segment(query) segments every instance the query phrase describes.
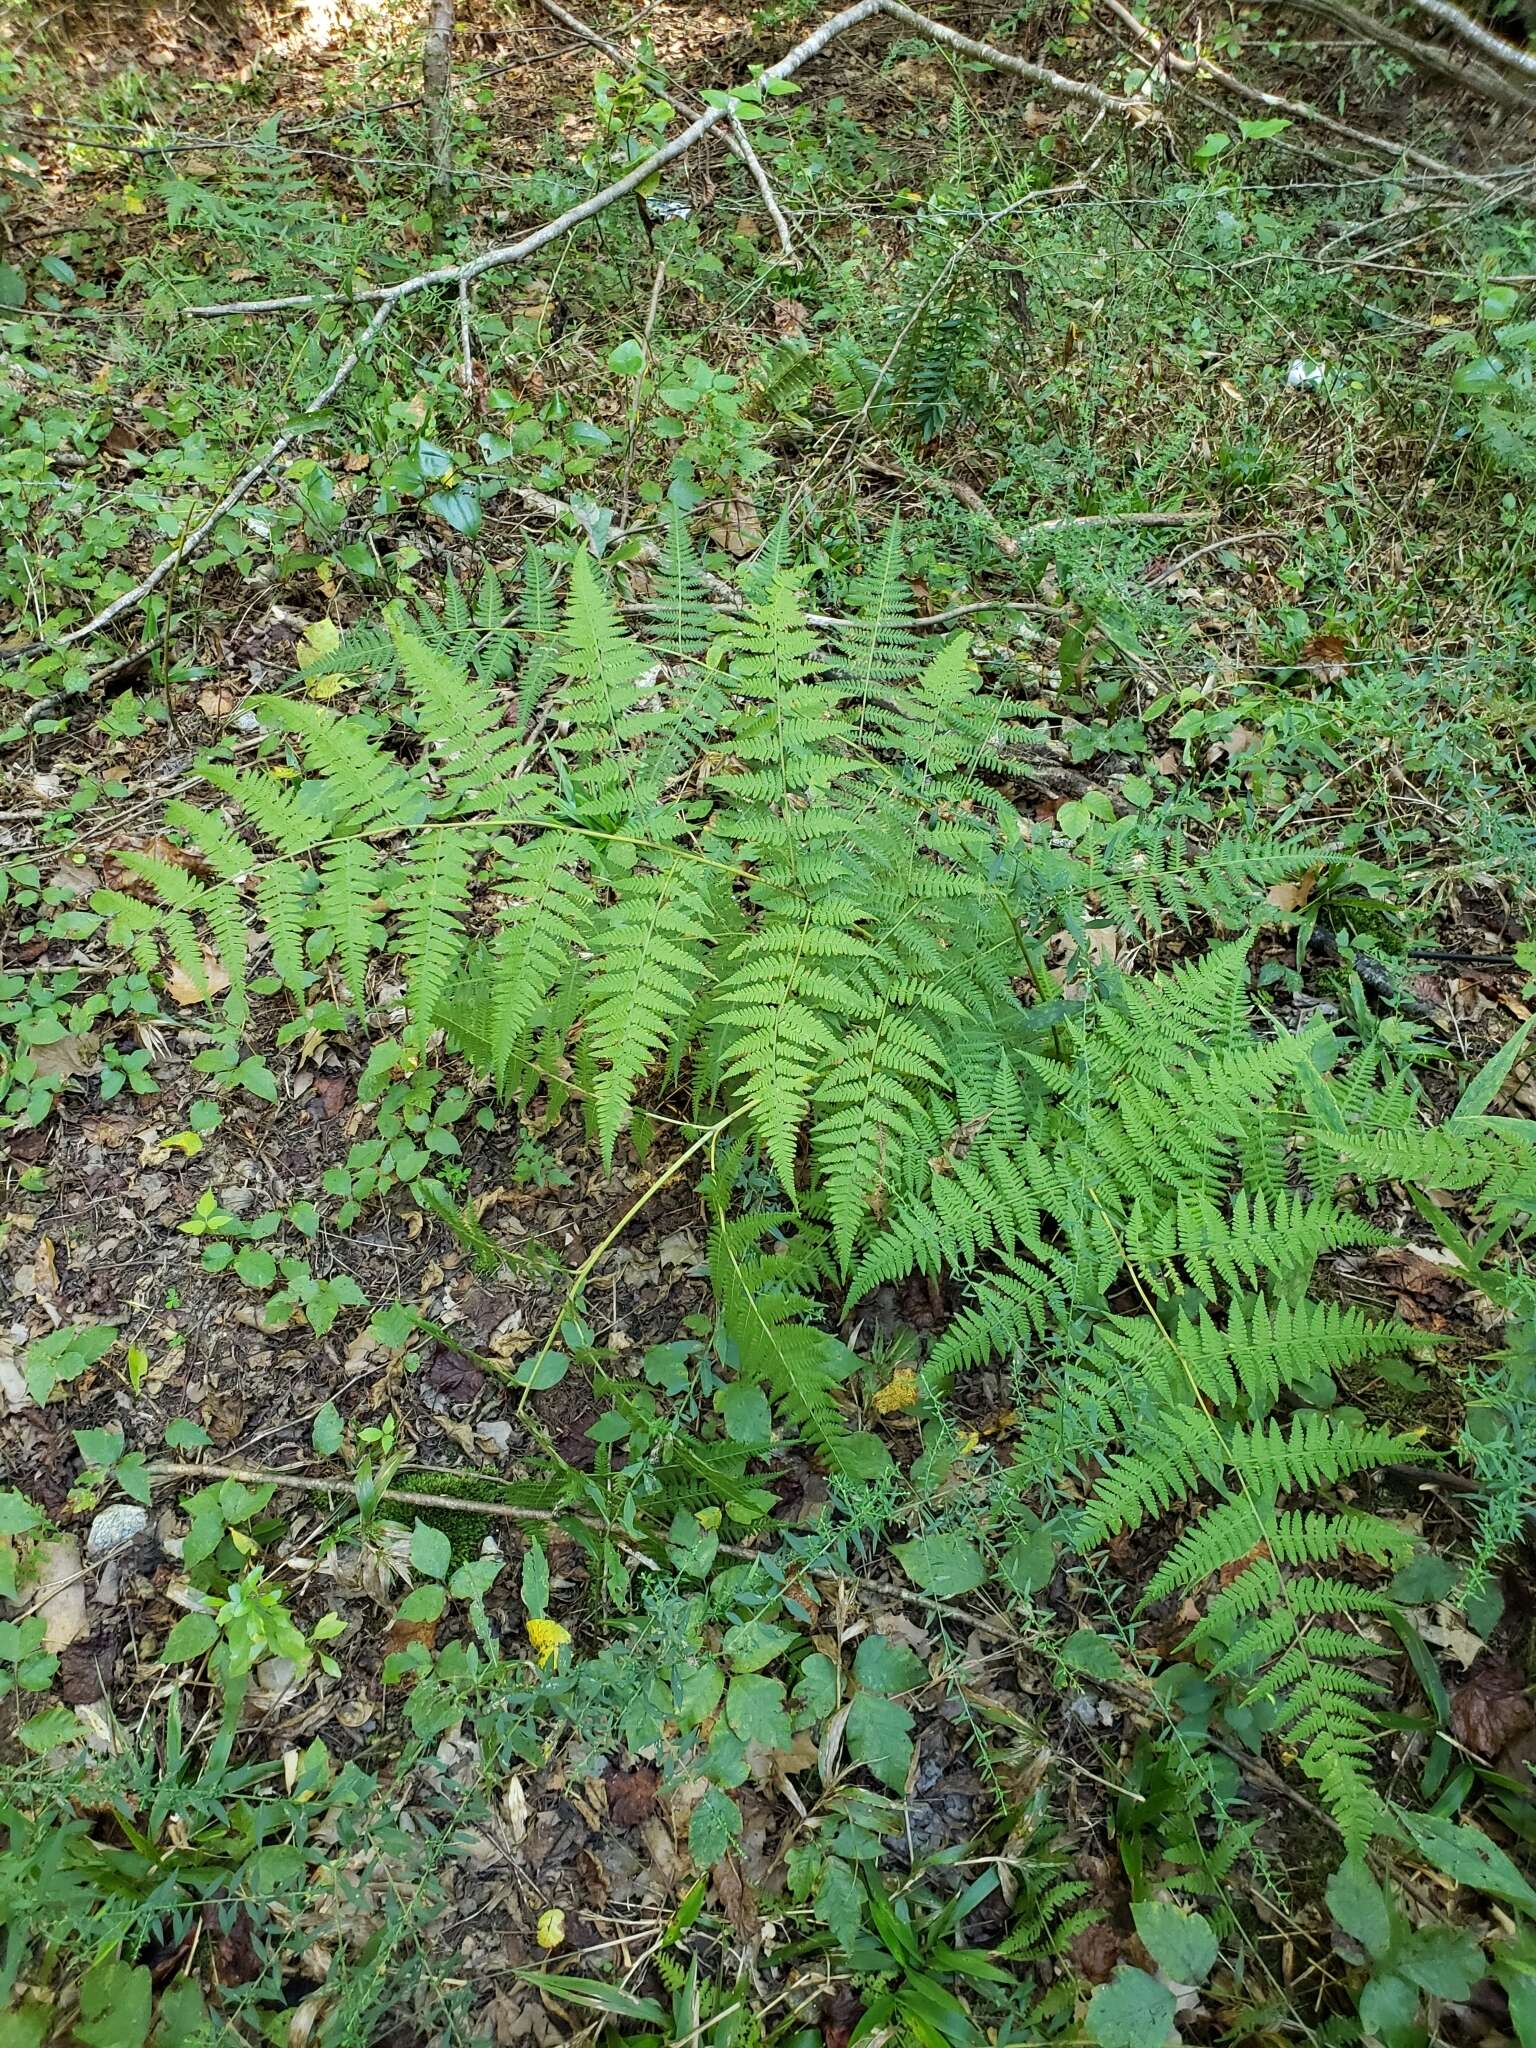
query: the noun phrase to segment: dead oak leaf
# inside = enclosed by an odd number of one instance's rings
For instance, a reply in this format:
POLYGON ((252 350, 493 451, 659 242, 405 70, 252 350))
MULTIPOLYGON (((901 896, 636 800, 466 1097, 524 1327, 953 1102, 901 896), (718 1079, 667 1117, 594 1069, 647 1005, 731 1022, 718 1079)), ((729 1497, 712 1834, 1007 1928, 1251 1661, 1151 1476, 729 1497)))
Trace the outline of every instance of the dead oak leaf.
POLYGON ((624 1771, 610 1765, 604 1776, 610 1817, 616 1826, 627 1827, 643 1825, 656 1809, 660 1773, 654 1764, 643 1761, 624 1771))
POLYGON ((226 991, 230 985, 229 976, 217 958, 205 952, 203 956, 201 979, 194 977, 180 961, 173 962, 166 977, 166 991, 180 1007, 197 1006, 226 991))
POLYGON ((1492 1762, 1512 1742, 1536 1728, 1536 1710, 1528 1696, 1520 1673, 1500 1657, 1480 1656, 1466 1681, 1453 1692, 1450 1703, 1450 1725, 1454 1738, 1479 1757, 1492 1762))

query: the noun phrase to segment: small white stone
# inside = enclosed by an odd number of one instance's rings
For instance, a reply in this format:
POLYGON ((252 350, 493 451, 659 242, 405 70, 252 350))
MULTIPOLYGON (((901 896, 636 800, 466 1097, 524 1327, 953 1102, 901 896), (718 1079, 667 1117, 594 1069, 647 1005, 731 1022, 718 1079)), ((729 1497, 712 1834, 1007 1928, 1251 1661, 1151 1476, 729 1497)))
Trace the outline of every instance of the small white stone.
POLYGON ((140 1537, 148 1525, 150 1518, 149 1509, 137 1504, 123 1502, 110 1505, 99 1512, 93 1520, 87 1536, 86 1553, 88 1559, 95 1560, 140 1537))

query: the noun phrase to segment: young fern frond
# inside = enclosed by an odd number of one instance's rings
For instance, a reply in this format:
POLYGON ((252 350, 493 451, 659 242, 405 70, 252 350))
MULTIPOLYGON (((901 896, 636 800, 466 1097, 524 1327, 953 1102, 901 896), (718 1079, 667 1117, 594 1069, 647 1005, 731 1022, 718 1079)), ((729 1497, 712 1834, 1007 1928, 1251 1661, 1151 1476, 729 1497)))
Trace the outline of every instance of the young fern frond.
POLYGON ((672 1040, 706 971, 706 948, 711 921, 704 871, 679 855, 664 868, 640 867, 615 880, 612 902, 597 917, 588 1017, 589 1048, 597 1064, 593 1101, 596 1134, 605 1164, 611 1164, 616 1138, 629 1113, 639 1081, 672 1040))
POLYGON ((403 628, 395 634, 400 666, 449 797, 456 811, 493 807, 498 793, 522 766, 523 748, 506 724, 503 707, 494 689, 403 628))
POLYGON ((762 1384, 776 1404, 825 1452, 836 1469, 856 1478, 861 1468, 856 1449, 835 1401, 837 1388, 857 1361, 847 1348, 812 1324, 821 1309, 816 1290, 826 1271, 815 1233, 801 1229, 793 1238, 778 1237, 774 1253, 764 1253, 760 1240, 795 1224, 789 1212, 755 1212, 732 1219, 722 1214, 717 1202, 709 1249, 710 1274, 722 1328, 736 1353, 742 1377, 762 1384))

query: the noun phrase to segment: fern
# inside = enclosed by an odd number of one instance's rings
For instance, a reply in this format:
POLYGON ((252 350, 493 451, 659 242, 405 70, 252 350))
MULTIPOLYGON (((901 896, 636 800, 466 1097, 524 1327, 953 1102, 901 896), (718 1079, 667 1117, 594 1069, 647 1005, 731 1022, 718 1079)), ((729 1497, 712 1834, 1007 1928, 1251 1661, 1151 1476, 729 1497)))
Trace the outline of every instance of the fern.
MULTIPOLYGON (((255 945, 301 1003, 329 976, 362 1014, 374 975, 404 985, 413 1055, 440 1029, 513 1100, 578 1104, 606 1164, 638 1110, 746 1135, 706 1184, 719 1356, 848 1482, 881 1462, 848 1420, 854 1355, 824 1327, 833 1308, 921 1273, 957 1298, 921 1369, 933 1394, 953 1375, 1005 1361, 1023 1418, 1016 1485, 1057 1490, 1061 1526, 1085 1554, 1130 1532, 1157 1532, 1145 1603, 1195 1602, 1183 1651, 1231 1696, 1258 1703, 1353 1842, 1381 1822, 1369 1766, 1384 1703, 1371 1670, 1395 1610, 1369 1578, 1402 1557, 1404 1537, 1368 1503, 1373 1472, 1423 1454, 1420 1442, 1343 1406, 1339 1385, 1419 1350, 1418 1334, 1321 1296, 1316 1274, 1336 1251, 1386 1241, 1348 1199, 1358 1184, 1456 1187, 1499 1229, 1529 1227, 1536 1177, 1523 1132, 1489 1113, 1496 1076, 1441 1130, 1422 1129, 1418 1097, 1376 1058, 1341 1066, 1326 1026, 1288 1033, 1254 1010, 1245 937, 1152 980, 1081 969, 1082 996, 1045 994, 1036 935, 1117 923, 1138 934, 1252 928, 1269 886, 1315 862, 1316 849, 1234 832, 1208 845, 1172 814, 1089 824, 1076 839, 1022 822, 1008 795, 1017 730, 958 639, 918 642, 895 534, 871 557, 829 645, 808 622, 781 518, 728 618, 716 611, 681 519, 671 518, 658 571, 655 632, 641 644, 585 556, 575 558, 558 618, 544 558, 530 550, 519 617, 508 622, 499 585, 446 593, 439 619, 394 623, 386 653, 400 701, 388 715, 268 699, 262 715, 285 755, 280 774, 208 765, 214 806, 174 805, 167 819, 196 865, 140 850, 124 859, 132 888, 97 894, 115 935, 147 967, 168 952, 197 981, 210 942, 227 976, 230 1025, 245 1021, 255 945), (776 1182, 772 1211, 749 1203, 776 1182)), ((703 1447, 691 1481, 753 1493, 743 1469, 703 1447)))
POLYGON ((802 1231, 787 1239, 781 1232, 794 1221, 788 1212, 755 1212, 735 1219, 724 1215, 717 1195, 709 1251, 709 1267, 723 1335, 734 1352, 743 1378, 762 1384, 802 1429, 827 1452, 835 1468, 851 1477, 862 1477, 867 1467, 836 1405, 837 1389, 857 1362, 848 1348, 813 1326, 820 1309, 819 1288, 826 1278, 826 1262, 815 1231, 802 1231), (760 1241, 771 1232, 775 1239, 773 1252, 764 1253, 760 1241))
POLYGON ((707 888, 699 868, 679 856, 663 868, 643 867, 616 882, 612 901, 599 915, 593 937, 597 955, 592 978, 588 1022, 590 1050, 599 1066, 593 1089, 596 1132, 605 1163, 611 1163, 615 1141, 630 1108, 639 1081, 674 1034, 705 971, 705 945, 709 927, 707 888))

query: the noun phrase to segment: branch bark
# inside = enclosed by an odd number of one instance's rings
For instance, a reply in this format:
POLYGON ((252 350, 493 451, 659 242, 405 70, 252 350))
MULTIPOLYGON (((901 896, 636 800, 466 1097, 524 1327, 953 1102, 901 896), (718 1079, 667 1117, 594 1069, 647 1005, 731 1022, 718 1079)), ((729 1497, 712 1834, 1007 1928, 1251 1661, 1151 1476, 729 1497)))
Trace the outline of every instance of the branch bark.
POLYGON ((1529 77, 1536 78, 1536 55, 1505 40, 1473 19, 1449 0, 1409 0, 1417 10, 1447 26, 1465 42, 1500 63, 1529 77))
POLYGON ((1464 62, 1439 47, 1409 35, 1378 16, 1350 5, 1348 0, 1274 0, 1281 7, 1320 16, 1407 59, 1420 70, 1480 96, 1512 112, 1530 111, 1533 92, 1472 58, 1464 62))
POLYGON ((1238 96, 1277 112, 1306 122, 1382 156, 1409 163, 1497 199, 1508 195, 1498 183, 1451 165, 1409 145, 1339 121, 1308 104, 1255 88, 1205 57, 1186 58, 1168 40, 1141 20, 1122 0, 1102 0, 1106 8, 1120 21, 1172 76, 1210 78, 1238 96))
POLYGON ((435 247, 442 247, 453 214, 453 162, 452 50, 454 27, 454 0, 431 0, 422 59, 423 95, 427 110, 430 162, 428 198, 435 247))
MULTIPOLYGON (((788 225, 774 195, 765 171, 739 120, 732 115, 728 121, 727 144, 743 163, 757 188, 772 219, 783 252, 788 259, 794 255, 793 242, 788 225)), ((633 54, 609 39, 563 7, 558 0, 539 0, 540 6, 556 21, 620 66, 628 68, 637 62, 633 54)), ((676 110, 681 104, 681 96, 663 88, 652 78, 646 83, 655 96, 676 110)))

